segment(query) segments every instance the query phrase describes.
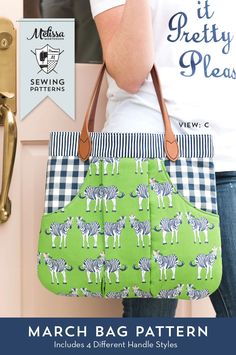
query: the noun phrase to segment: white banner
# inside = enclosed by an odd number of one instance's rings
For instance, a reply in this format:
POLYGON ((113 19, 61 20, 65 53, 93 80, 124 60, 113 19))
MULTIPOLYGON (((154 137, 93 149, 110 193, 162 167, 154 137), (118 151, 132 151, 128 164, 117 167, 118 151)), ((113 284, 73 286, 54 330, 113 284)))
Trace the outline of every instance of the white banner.
POLYGON ((49 97, 66 113, 73 119, 75 119, 75 70, 74 49, 75 45, 74 36, 74 19, 21 19, 20 42, 20 119, 24 119, 44 98, 49 97))

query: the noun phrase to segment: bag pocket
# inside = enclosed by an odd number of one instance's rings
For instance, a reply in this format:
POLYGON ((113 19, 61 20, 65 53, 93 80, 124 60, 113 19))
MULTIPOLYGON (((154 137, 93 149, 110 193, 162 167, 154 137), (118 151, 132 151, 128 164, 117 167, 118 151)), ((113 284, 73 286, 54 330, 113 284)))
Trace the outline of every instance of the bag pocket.
POLYGON ((150 190, 150 198, 152 233, 151 287, 151 291, 154 297, 163 298, 198 299, 205 297, 215 291, 219 286, 222 275, 221 244, 219 220, 218 214, 202 210, 196 207, 180 193, 176 189, 167 171, 164 163, 154 159, 150 161, 149 175, 151 183, 150 190))
MULTIPOLYGON (((101 235, 103 219, 102 214, 97 208, 97 213, 95 213, 95 207, 97 203, 96 196, 96 189, 101 183, 101 178, 100 167, 96 168, 91 165, 91 159, 86 174, 78 192, 67 205, 53 212, 43 215, 41 222, 41 227, 38 245, 38 276, 43 285, 51 291, 57 294, 71 296, 85 296, 102 297, 104 286, 104 272, 103 268, 104 248, 104 241, 101 235)), ((68 174, 68 165, 66 169, 68 174)))

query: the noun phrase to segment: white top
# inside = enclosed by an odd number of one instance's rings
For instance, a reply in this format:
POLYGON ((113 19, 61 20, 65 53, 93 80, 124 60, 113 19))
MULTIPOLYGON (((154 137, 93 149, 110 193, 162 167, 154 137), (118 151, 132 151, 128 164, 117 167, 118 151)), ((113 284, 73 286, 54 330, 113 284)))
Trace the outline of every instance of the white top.
MULTIPOLYGON (((155 52, 155 62, 160 76, 163 94, 171 120, 174 132, 178 134, 213 134, 215 150, 215 171, 223 171, 236 170, 236 111, 235 107, 236 81, 236 27, 234 2, 230 0, 203 0, 199 1, 187 0, 149 0, 152 11, 152 17, 155 52)), ((150 73, 137 94, 131 94, 119 88, 111 76, 107 74, 108 83, 106 120, 103 131, 130 132, 158 132, 163 133, 163 124, 150 73)), ((90 0, 93 17, 108 9, 125 3, 125 0, 90 0)))

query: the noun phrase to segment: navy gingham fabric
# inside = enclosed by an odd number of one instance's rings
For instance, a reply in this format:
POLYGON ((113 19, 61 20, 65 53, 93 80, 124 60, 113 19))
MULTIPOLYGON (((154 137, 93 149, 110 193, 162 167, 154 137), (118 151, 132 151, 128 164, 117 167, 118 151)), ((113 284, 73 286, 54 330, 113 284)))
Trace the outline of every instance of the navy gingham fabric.
MULTIPOLYGON (((175 162, 164 159, 166 168, 173 183, 179 192, 197 208, 217 214, 216 188, 215 183, 215 177, 213 159, 208 157, 206 158, 181 158, 175 162)), ((46 187, 45 209, 45 213, 51 213, 66 206, 75 196, 78 192, 80 187, 83 182, 85 177, 88 172, 90 163, 89 160, 83 161, 75 156, 61 157, 63 156, 54 157, 50 156, 48 160, 46 187)))
POLYGON ((49 157, 48 162, 47 168, 46 185, 45 208, 45 213, 50 213, 62 208, 66 206, 73 198, 77 193, 80 187, 83 182, 89 167, 89 161, 83 161, 76 157, 49 157))
POLYGON ((214 213, 217 213, 217 204, 216 191, 215 176, 213 158, 196 159, 198 158, 186 159, 182 158, 174 162, 169 160, 165 160, 166 169, 171 178, 172 182, 180 193, 190 202, 197 208, 214 213))

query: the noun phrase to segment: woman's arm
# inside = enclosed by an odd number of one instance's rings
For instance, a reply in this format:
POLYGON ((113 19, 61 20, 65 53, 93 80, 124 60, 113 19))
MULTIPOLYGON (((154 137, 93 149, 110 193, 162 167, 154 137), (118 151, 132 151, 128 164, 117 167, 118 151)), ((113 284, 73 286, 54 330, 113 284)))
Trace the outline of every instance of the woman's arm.
POLYGON ((103 52, 103 56, 108 72, 115 80, 119 87, 131 93, 137 92, 153 66, 154 58, 154 51, 151 12, 149 0, 126 0, 126 4, 112 8, 99 14, 94 18, 101 40, 103 52))

